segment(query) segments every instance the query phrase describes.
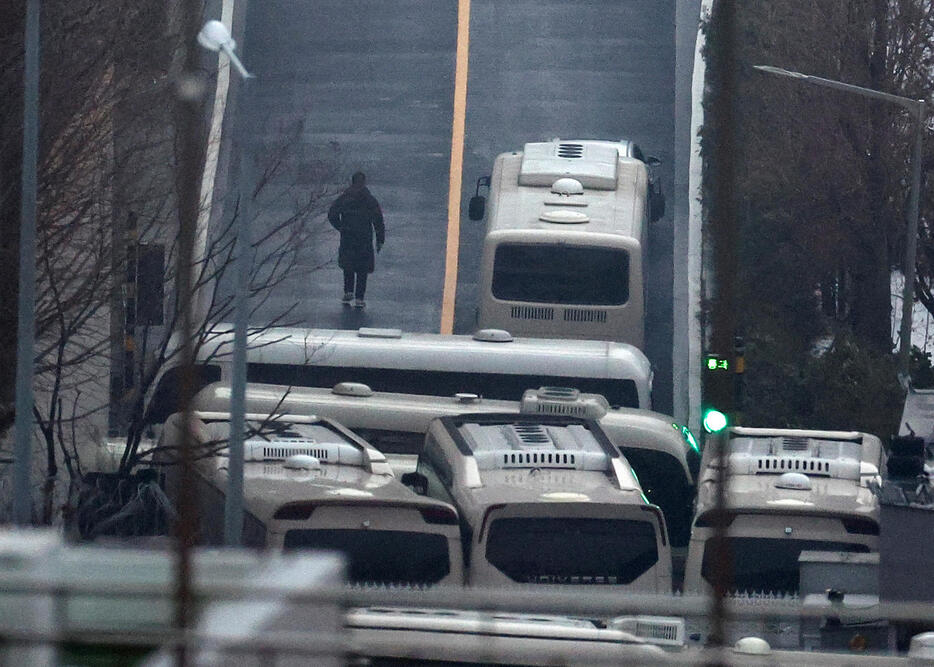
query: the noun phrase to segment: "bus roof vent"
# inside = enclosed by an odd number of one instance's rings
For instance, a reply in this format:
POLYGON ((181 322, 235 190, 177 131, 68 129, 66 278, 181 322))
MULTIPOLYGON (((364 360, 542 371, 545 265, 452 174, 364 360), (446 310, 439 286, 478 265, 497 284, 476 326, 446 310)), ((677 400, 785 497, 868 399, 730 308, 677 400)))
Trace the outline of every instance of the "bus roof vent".
POLYGON ((482 342, 509 342, 513 341, 513 337, 510 332, 502 329, 496 329, 489 328, 477 330, 473 335, 473 339, 482 342))
POLYGON ((590 431, 583 424, 547 425, 524 421, 490 424, 467 422, 461 426, 461 432, 471 450, 479 469, 484 470, 511 468, 558 468, 600 471, 608 471, 611 467, 608 455, 590 431))
POLYGON ((908 653, 908 657, 918 660, 930 660, 934 659, 934 632, 924 632, 911 637, 908 653))
POLYGON ((332 394, 343 396, 348 396, 367 397, 373 395, 373 390, 367 385, 363 383, 353 382, 342 382, 335 385, 332 389, 332 394))
POLYGON ((676 617, 639 615, 637 616, 623 616, 610 619, 607 623, 607 627, 633 634, 649 643, 667 646, 683 646, 685 642, 685 619, 676 617))
POLYGON ((589 419, 599 419, 606 415, 609 409, 609 402, 600 394, 583 394, 575 388, 546 386, 535 389, 526 390, 522 397, 520 405, 520 412, 530 414, 541 414, 570 416, 589 419))
POLYGON ((843 439, 777 436, 751 436, 741 434, 730 437, 730 474, 772 474, 783 475, 789 472, 800 473, 810 476, 819 476, 858 481, 860 476, 861 442, 843 439))
POLYGON ((515 424, 507 431, 507 435, 513 442, 515 448, 542 447, 553 447, 554 444, 543 426, 538 424, 515 424))
POLYGON ((803 451, 808 449, 808 438, 797 436, 786 436, 782 438, 782 449, 786 451, 803 451))
POLYGON ((551 186, 551 192, 562 196, 581 195, 584 193, 583 185, 576 179, 566 177, 557 179, 551 186))
POLYGON ((574 401, 580 398, 581 394, 579 390, 571 387, 557 386, 542 386, 536 391, 541 397, 555 400, 574 401))
POLYGON ((564 468, 581 469, 580 458, 576 453, 558 452, 551 450, 537 450, 529 449, 522 451, 503 451, 500 455, 499 465, 491 465, 490 468, 564 468))
POLYGON ((590 218, 587 214, 580 211, 565 209, 544 209, 539 217, 540 221, 558 224, 581 224, 589 222, 590 218))
POLYGON ((245 461, 283 461, 297 455, 313 457, 321 463, 339 464, 360 466, 364 465, 364 454, 359 448, 348 442, 326 442, 307 438, 269 439, 254 438, 246 441, 244 445, 244 455, 245 461))
POLYGON ((811 490, 812 487, 810 478, 805 474, 797 472, 786 472, 779 476, 775 483, 775 488, 794 490, 811 490))
POLYGON ((557 153, 558 157, 569 158, 582 158, 584 154, 584 148, 582 144, 578 143, 558 143, 557 153))
POLYGON ((597 141, 562 142, 556 139, 550 142, 525 143, 518 179, 519 186, 528 186, 551 187, 557 179, 568 178, 575 179, 585 188, 600 190, 615 190, 617 183, 617 170, 619 155, 619 144, 611 142, 597 141))
POLYGON ((362 327, 358 329, 358 337, 367 338, 393 338, 395 339, 402 338, 402 330, 395 328, 382 328, 362 327))
POLYGON ((313 456, 302 454, 293 454, 285 459, 283 463, 283 467, 288 469, 303 470, 313 470, 320 469, 321 465, 320 460, 313 456))

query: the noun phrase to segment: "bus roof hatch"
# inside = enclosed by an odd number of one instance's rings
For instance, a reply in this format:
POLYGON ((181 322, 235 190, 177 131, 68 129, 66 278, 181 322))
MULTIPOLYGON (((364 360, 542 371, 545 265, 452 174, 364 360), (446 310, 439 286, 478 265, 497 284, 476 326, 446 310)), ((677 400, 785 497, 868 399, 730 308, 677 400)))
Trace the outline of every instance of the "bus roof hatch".
POLYGON ((480 470, 490 470, 506 468, 558 468, 600 471, 607 471, 610 467, 608 456, 583 425, 573 425, 554 427, 526 423, 487 425, 468 423, 463 425, 463 432, 467 438, 480 470))
POLYGON ((551 142, 525 143, 518 181, 521 186, 542 186, 551 187, 559 178, 572 178, 580 182, 583 187, 598 190, 615 190, 617 185, 617 169, 619 154, 618 146, 610 142, 582 141, 564 141, 556 140, 551 142))
POLYGON ((543 414, 569 416, 588 419, 599 419, 606 415, 609 410, 609 404, 605 397, 599 394, 585 394, 574 388, 566 387, 540 387, 536 389, 526 390, 522 397, 520 405, 520 412, 528 414, 543 414))

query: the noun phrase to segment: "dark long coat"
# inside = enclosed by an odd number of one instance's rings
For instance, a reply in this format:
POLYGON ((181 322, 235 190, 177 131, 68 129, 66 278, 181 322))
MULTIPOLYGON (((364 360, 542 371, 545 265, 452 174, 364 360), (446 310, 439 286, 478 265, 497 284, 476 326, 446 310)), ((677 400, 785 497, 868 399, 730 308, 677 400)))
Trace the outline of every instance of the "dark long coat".
POLYGON ((372 240, 375 231, 377 246, 381 247, 385 239, 385 230, 382 212, 377 201, 365 186, 352 185, 337 198, 328 211, 328 220, 340 233, 340 242, 338 258, 339 267, 345 271, 366 272, 371 274, 374 270, 374 252, 372 240))

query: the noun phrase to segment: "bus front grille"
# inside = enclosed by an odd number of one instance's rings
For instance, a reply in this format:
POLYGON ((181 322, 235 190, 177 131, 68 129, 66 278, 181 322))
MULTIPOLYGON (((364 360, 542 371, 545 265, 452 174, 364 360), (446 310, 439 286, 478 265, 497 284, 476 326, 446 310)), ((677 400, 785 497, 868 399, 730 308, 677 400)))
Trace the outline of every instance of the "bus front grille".
POLYGON ((550 307, 530 306, 510 306, 510 316, 514 319, 537 320, 554 320, 554 308, 550 307))
POLYGON ((603 310, 588 310, 565 308, 563 318, 565 322, 590 322, 605 323, 607 319, 607 311, 603 310))

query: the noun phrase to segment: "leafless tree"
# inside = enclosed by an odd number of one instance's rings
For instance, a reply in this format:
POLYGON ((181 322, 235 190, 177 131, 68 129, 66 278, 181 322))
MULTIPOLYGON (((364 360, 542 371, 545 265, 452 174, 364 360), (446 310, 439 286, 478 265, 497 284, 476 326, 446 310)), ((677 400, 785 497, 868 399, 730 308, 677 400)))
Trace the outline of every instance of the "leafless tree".
MULTIPOLYGON (((178 346, 172 335, 179 321, 178 302, 172 295, 178 246, 175 171, 178 157, 173 90, 185 49, 176 26, 175 3, 135 3, 128 0, 47 0, 43 5, 37 275, 35 382, 37 387, 34 413, 43 446, 42 476, 48 481, 40 521, 53 520, 52 485, 64 465, 68 479, 79 483, 95 466, 94 455, 107 434, 87 427, 90 422, 102 423, 109 410, 125 443, 117 474, 128 476, 139 461, 146 394, 162 369, 177 362, 178 346), (143 310, 134 292, 137 252, 144 245, 162 246, 166 303, 156 304, 161 316, 151 320, 135 316, 143 310), (119 360, 128 379, 116 396, 112 396, 110 367, 119 360), (134 354, 117 360, 128 346, 134 354)), ((252 241, 251 306, 257 309, 286 276, 295 275, 297 251, 326 231, 320 208, 328 188, 292 188, 293 152, 303 127, 295 122, 285 143, 250 148, 258 162, 256 187, 244 195, 264 203, 249 208, 263 217, 263 234, 252 241), (287 202, 270 202, 272 192, 287 202), (282 214, 268 214, 270 203, 282 214)), ((233 302, 223 287, 232 270, 235 248, 233 231, 242 209, 234 198, 226 215, 217 214, 203 255, 192 267, 192 285, 208 299, 194 334, 196 346, 209 340, 208 322, 231 321, 233 302)), ((0 434, 12 423, 12 375, 15 364, 16 243, 3 247, 0 280, 4 305, 0 345, 0 434)), ((15 241, 19 220, 18 161, 22 114, 11 113, 0 116, 0 239, 15 241)), ((0 92, 8 100, 22 99, 22 30, 22 18, 11 8, 10 24, 14 29, 0 43, 0 92)), ((324 183, 340 157, 332 150, 318 157, 324 183)), ((288 308, 266 325, 290 323, 288 308)), ((214 74, 209 66, 204 73, 207 80, 214 74)))

